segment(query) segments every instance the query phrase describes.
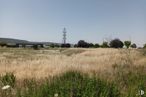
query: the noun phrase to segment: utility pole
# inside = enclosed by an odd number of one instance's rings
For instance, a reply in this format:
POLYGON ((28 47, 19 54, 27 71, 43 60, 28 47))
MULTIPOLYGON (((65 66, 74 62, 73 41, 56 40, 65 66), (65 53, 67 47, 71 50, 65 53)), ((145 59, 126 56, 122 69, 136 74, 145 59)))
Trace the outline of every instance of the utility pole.
POLYGON ((67 31, 66 33, 66 28, 64 28, 63 31, 63 44, 66 44, 66 41, 67 37, 66 39, 67 34, 66 36, 67 31))

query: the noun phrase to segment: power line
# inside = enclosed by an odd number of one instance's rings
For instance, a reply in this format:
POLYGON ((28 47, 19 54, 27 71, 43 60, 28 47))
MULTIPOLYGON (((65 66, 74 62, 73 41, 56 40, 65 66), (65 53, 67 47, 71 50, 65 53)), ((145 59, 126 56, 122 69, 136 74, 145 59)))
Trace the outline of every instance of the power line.
POLYGON ((66 36, 67 32, 65 27, 63 30, 63 44, 66 44, 66 41, 67 37, 66 39, 67 34, 66 36))

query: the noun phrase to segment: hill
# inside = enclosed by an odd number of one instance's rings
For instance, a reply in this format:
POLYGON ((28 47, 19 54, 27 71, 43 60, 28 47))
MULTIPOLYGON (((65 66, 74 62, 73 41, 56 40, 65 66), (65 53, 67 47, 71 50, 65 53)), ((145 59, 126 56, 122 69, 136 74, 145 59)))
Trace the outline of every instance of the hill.
POLYGON ((53 44, 59 44, 61 43, 48 42, 35 42, 24 40, 19 39, 7 38, 0 38, 0 42, 5 43, 9 43, 18 44, 16 43, 21 44, 42 44, 46 45, 53 44))
POLYGON ((7 38, 0 38, 0 42, 7 43, 29 43, 29 41, 17 39, 7 38))

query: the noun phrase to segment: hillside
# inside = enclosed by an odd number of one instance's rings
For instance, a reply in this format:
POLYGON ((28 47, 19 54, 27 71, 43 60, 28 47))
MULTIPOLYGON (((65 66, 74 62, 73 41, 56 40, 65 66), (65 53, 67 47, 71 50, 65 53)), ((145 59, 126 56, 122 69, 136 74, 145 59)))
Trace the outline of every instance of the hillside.
POLYGON ((31 44, 43 44, 48 45, 53 43, 54 44, 59 44, 61 43, 48 42, 35 42, 24 40, 19 39, 7 38, 0 38, 0 42, 5 43, 18 43, 31 44))
POLYGON ((7 38, 0 38, 0 42, 9 43, 29 43, 29 41, 17 39, 7 38))

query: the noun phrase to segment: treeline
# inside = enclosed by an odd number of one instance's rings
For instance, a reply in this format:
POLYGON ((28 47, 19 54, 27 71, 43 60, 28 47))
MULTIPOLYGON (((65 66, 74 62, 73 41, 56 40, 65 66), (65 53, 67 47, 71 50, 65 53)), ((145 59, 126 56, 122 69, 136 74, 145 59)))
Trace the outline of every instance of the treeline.
MULTIPOLYGON (((124 42, 119 39, 114 39, 109 42, 104 42, 101 44, 96 43, 96 44, 85 42, 87 41, 81 40, 76 44, 75 45, 74 47, 88 48, 123 48, 125 46, 127 48, 137 48, 137 45, 136 44, 131 42, 132 41, 124 41, 124 42)), ((146 48, 146 44, 142 47, 145 48, 146 48)))
MULTIPOLYGON (((48 47, 53 48, 68 48, 72 47, 79 48, 124 48, 122 47, 131 48, 137 48, 137 45, 136 44, 131 42, 132 41, 122 41, 119 39, 114 39, 109 42, 104 42, 101 44, 97 43, 93 44, 95 43, 89 43, 83 40, 79 40, 77 44, 73 44, 75 45, 69 43, 63 44, 54 44, 56 43, 52 44, 54 43, 48 45, 38 44, 33 44, 29 47, 31 47, 35 49, 48 47)), ((15 48, 20 47, 24 47, 24 48, 28 46, 26 45, 21 45, 21 46, 17 44, 13 45, 9 45, 6 43, 1 43, 0 41, 0 46, 3 47, 15 47, 15 48)), ((143 47, 140 48, 146 48, 146 44, 145 43, 143 47)))

